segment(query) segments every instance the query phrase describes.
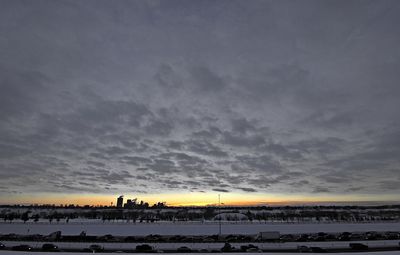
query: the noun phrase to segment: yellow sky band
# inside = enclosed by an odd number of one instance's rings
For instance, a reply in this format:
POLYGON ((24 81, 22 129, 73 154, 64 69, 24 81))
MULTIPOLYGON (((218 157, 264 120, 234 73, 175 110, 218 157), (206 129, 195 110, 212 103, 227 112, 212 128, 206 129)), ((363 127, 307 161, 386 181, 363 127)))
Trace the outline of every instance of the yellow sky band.
MULTIPOLYGON (((137 198, 147 202, 151 205, 157 202, 165 202, 171 206, 187 206, 192 205, 197 206, 214 205, 218 204, 218 194, 221 194, 221 202, 224 205, 248 206, 255 205, 303 204, 334 202, 392 201, 399 201, 399 195, 395 194, 383 195, 314 195, 312 196, 304 194, 295 195, 287 194, 262 194, 232 193, 221 193, 212 192, 208 193, 181 193, 147 194, 124 194, 125 200, 131 198, 137 198)), ((94 205, 115 205, 116 201, 117 195, 70 194, 39 194, 31 195, 18 194, 9 196, 0 196, 0 204, 54 204, 58 205, 63 204, 94 205)))

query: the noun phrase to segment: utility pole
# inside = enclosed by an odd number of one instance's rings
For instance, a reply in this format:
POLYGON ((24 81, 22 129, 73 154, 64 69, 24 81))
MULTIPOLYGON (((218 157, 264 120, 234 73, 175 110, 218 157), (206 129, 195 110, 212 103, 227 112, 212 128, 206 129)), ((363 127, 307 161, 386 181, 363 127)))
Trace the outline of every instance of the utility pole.
POLYGON ((219 234, 220 236, 222 231, 221 230, 221 210, 220 209, 221 205, 220 194, 218 194, 219 206, 218 205, 219 211, 219 234))

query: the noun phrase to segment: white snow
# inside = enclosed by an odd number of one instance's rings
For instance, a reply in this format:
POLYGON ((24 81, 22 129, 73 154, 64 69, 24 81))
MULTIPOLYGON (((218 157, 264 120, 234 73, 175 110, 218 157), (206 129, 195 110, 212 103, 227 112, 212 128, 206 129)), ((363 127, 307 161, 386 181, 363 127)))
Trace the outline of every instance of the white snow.
MULTIPOLYGON (((90 222, 58 223, 7 223, 2 222, 0 225, 0 234, 7 234, 11 233, 20 234, 38 234, 47 235, 56 231, 62 231, 62 235, 77 235, 84 231, 89 235, 104 235, 109 234, 119 236, 159 234, 166 235, 208 235, 217 234, 219 227, 218 222, 209 223, 187 222, 183 222, 135 223, 90 222)), ((275 223, 241 222, 239 223, 222 223, 222 234, 257 234, 264 231, 280 231, 280 234, 291 233, 339 232, 376 231, 400 231, 400 222, 376 223, 302 223, 275 223)))

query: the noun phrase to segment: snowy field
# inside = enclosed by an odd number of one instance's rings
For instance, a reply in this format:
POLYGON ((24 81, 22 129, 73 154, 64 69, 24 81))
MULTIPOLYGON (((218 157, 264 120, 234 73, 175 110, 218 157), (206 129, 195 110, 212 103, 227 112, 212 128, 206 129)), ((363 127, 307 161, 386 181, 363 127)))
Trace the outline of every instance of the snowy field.
MULTIPOLYGON (((19 234, 36 234, 47 235, 56 231, 62 231, 62 235, 79 235, 82 231, 86 231, 87 235, 104 235, 109 234, 117 236, 142 235, 156 234, 165 235, 208 235, 217 234, 219 229, 218 223, 199 223, 195 222, 189 223, 169 223, 165 222, 159 223, 102 223, 98 222, 94 223, 90 222, 58 223, 48 223, 43 222, 39 223, 6 223, 2 222, 0 225, 0 234, 8 234, 12 233, 19 234)), ((308 233, 325 232, 346 232, 387 231, 400 231, 400 222, 374 223, 301 223, 255 223, 222 223, 222 234, 257 234, 263 231, 278 231, 282 234, 308 233)))

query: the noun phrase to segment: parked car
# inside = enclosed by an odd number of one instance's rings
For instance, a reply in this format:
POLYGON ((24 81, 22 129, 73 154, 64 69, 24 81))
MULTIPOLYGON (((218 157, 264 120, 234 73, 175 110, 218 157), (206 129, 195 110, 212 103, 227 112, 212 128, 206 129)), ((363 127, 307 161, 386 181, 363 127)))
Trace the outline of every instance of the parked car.
POLYGON ((204 242, 215 242, 216 240, 214 238, 210 237, 205 237, 201 240, 204 242))
POLYGON ((369 232, 367 232, 365 238, 365 240, 377 240, 379 236, 377 232, 373 231, 369 232))
POLYGON ((249 248, 245 251, 248 252, 261 252, 263 251, 258 248, 256 248, 252 247, 254 248, 249 248))
POLYGON ((249 245, 244 245, 240 246, 240 250, 244 252, 246 252, 251 249, 257 249, 258 251, 258 247, 252 244, 247 244, 249 245))
POLYGON ((139 252, 149 252, 153 251, 153 247, 147 244, 143 244, 141 245, 137 245, 136 247, 136 251, 139 252))
POLYGON ((350 241, 350 237, 352 233, 348 232, 344 232, 338 236, 338 240, 341 241, 350 241))
POLYGON ((322 241, 326 241, 326 237, 324 236, 315 236, 311 239, 314 241, 321 242, 322 241))
POLYGON ((55 245, 50 243, 45 243, 44 245, 43 243, 42 250, 45 251, 53 251, 51 252, 59 251, 58 246, 55 245))
POLYGON ((221 249, 222 252, 231 252, 233 248, 231 244, 226 242, 222 248, 221 249))
POLYGON ((134 236, 128 236, 123 240, 126 242, 131 242, 136 241, 136 237, 134 236))
POLYGON ((169 239, 169 241, 180 241, 184 239, 186 237, 179 235, 174 235, 173 237, 172 235, 169 239))
POLYGON ((14 246, 13 245, 12 250, 17 251, 32 251, 33 248, 31 246, 27 245, 16 245, 18 246, 14 246))
POLYGON ((237 240, 239 241, 248 242, 253 241, 255 240, 255 236, 243 235, 239 235, 237 240))
POLYGON ((229 235, 225 237, 225 241, 228 242, 234 242, 238 240, 238 236, 236 235, 229 235))
POLYGON ((309 235, 307 234, 302 234, 295 240, 298 242, 305 242, 309 241, 309 235))
POLYGON ((325 253, 328 251, 326 249, 319 247, 311 247, 311 251, 315 253, 325 253))
POLYGON ((362 251, 367 250, 368 250, 368 246, 364 244, 360 243, 350 243, 349 245, 352 250, 362 251))
POLYGON ((385 238, 389 240, 395 240, 400 238, 400 236, 398 232, 386 232, 385 234, 385 238))
POLYGON ((326 240, 328 241, 332 241, 337 240, 337 239, 336 235, 332 234, 327 234, 325 237, 326 240))
POLYGON ((354 233, 350 235, 350 240, 361 240, 365 239, 364 235, 356 233, 354 233))
POLYGON ((102 242, 106 242, 115 241, 115 237, 109 234, 103 236, 97 237, 97 241, 102 242))
POLYGON ((177 252, 191 252, 192 251, 189 247, 185 246, 181 246, 183 247, 179 247, 177 250, 177 252))
POLYGON ((89 250, 93 252, 100 252, 104 250, 104 247, 100 245, 96 244, 93 244, 89 246, 89 250))
POLYGON ((294 236, 290 234, 284 234, 280 236, 280 241, 283 242, 287 242, 294 241, 294 236))
POLYGON ((152 242, 163 241, 163 240, 162 236, 158 235, 154 235, 152 234, 145 237, 146 242, 152 242))
POLYGON ((2 243, 0 243, 0 249, 5 249, 7 247, 2 243))
POLYGON ((302 246, 297 246, 297 250, 300 252, 310 252, 311 250, 308 246, 300 245, 302 246))

